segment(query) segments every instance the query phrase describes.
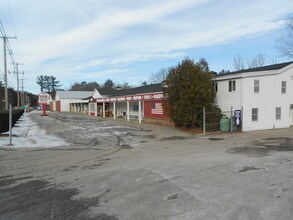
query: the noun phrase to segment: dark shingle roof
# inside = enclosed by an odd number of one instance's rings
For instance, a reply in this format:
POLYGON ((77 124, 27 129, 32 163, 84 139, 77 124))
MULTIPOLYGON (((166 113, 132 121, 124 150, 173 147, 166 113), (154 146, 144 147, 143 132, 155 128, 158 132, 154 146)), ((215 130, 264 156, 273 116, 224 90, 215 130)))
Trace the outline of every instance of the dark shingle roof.
POLYGON ((127 89, 117 90, 117 93, 114 95, 119 96, 117 95, 121 96, 132 95, 138 94, 151 93, 162 92, 162 85, 160 84, 152 84, 154 85, 149 85, 143 86, 127 89))
POLYGON ((228 75, 244 73, 251 72, 267 71, 274 70, 278 70, 283 68, 293 63, 293 61, 288 62, 282 63, 270 65, 259 67, 247 69, 242 70, 233 72, 226 73, 222 74, 218 74, 217 76, 221 76, 228 75))
POLYGON ((151 84, 153 85, 149 85, 132 88, 127 89, 123 89, 119 90, 110 88, 101 88, 97 89, 100 94, 104 96, 114 97, 115 96, 124 96, 140 94, 149 93, 153 93, 162 92, 162 85, 160 84, 151 84))
POLYGON ((104 96, 107 95, 105 96, 109 95, 112 96, 110 95, 115 95, 117 91, 116 89, 110 88, 99 88, 97 89, 100 94, 104 96))

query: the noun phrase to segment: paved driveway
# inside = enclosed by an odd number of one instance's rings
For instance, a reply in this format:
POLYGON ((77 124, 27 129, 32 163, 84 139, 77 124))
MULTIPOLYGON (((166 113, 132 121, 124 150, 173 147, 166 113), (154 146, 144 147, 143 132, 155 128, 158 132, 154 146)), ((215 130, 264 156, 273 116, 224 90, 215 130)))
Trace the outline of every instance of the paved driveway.
POLYGON ((0 219, 148 219, 293 219, 293 174, 292 170, 293 146, 292 138, 293 128, 287 129, 231 134, 220 134, 205 136, 185 134, 169 127, 136 124, 133 120, 129 125, 122 121, 100 120, 74 114, 52 114, 48 117, 31 116, 41 128, 45 128, 50 135, 55 135, 69 143, 68 145, 51 148, 0 150, 0 219))

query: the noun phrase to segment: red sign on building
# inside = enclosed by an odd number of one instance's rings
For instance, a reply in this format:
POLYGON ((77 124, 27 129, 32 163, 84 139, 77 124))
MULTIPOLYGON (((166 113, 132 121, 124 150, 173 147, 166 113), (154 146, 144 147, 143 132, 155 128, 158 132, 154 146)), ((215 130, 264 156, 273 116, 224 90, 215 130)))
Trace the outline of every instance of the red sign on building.
POLYGON ((150 94, 140 95, 128 96, 124 96, 108 98, 100 98, 95 101, 100 102, 116 102, 123 101, 121 102, 128 101, 137 101, 142 100, 140 101, 155 100, 162 100, 163 98, 163 93, 158 93, 154 94, 150 94))

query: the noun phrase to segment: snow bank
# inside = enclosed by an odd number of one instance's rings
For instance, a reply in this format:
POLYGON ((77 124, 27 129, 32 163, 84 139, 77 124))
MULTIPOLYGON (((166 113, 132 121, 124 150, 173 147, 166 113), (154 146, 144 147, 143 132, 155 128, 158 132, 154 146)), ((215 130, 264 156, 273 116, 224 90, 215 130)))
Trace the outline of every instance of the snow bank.
MULTIPOLYGON (((41 129, 37 124, 37 123, 32 121, 30 117, 30 113, 25 113, 20 119, 20 120, 17 124, 12 130, 13 137, 12 138, 12 144, 13 144, 12 148, 38 148, 53 147, 69 145, 70 144, 66 142, 62 139, 56 136, 52 135, 48 135, 45 130, 41 129)), ((8 137, 9 132, 5 133, 2 133, 5 135, 0 136, 0 147, 6 147, 9 143, 9 135, 8 137)))

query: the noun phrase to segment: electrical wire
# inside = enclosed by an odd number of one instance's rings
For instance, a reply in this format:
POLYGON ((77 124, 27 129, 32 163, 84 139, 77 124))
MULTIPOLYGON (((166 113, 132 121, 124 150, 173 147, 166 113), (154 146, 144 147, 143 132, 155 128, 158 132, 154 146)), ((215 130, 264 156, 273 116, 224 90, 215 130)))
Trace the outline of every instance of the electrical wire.
POLYGON ((13 65, 14 67, 15 65, 15 60, 13 52, 11 48, 11 46, 6 34, 3 24, 0 18, 0 28, 2 36, 6 42, 7 50, 10 57, 11 61, 13 65))
MULTIPOLYGON (((2 22, 0 18, 0 32, 3 38, 6 42, 6 50, 8 53, 11 61, 13 65, 14 70, 15 68, 15 60, 14 56, 10 43, 8 39, 2 22)), ((17 79, 15 72, 15 70, 13 75, 14 77, 15 79, 11 79, 13 78, 12 77, 10 74, 7 74, 7 86, 15 90, 15 89, 17 82, 15 84, 15 80, 16 78, 17 79)), ((0 75, 0 80, 1 78, 4 82, 4 74, 1 70, 1 73, 3 74, 2 78, 0 75)))

